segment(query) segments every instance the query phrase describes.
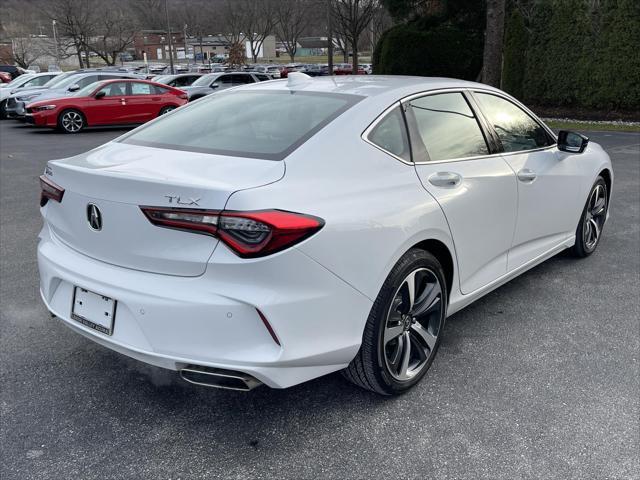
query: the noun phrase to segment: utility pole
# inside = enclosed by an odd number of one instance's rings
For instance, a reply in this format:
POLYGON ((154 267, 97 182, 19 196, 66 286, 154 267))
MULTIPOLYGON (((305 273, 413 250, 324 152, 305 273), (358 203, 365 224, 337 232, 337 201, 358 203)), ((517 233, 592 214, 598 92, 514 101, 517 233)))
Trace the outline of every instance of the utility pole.
POLYGON ((165 9, 167 28, 168 34, 169 54, 170 66, 170 70, 171 74, 175 74, 173 56, 173 51, 172 34, 169 21, 168 0, 165 0, 165 9))
POLYGON ((188 47, 187 42, 187 28, 188 26, 185 22, 183 30, 184 46, 185 58, 187 62, 187 68, 189 65, 188 47))
POLYGON ((327 22, 328 30, 327 35, 328 45, 327 49, 328 57, 328 75, 333 75, 333 42, 332 19, 332 12, 331 10, 332 6, 331 1, 327 1, 327 22))
POLYGON ((57 65, 59 69, 60 68, 59 63, 60 65, 59 55, 56 26, 56 21, 54 18, 52 21, 53 34, 55 47, 56 67, 57 65))

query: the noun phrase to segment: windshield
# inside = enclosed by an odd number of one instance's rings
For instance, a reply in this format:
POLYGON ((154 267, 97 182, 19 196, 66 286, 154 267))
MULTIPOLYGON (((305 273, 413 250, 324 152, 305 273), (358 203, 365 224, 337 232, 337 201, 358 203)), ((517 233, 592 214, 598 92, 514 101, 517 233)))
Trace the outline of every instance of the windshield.
POLYGON ((26 87, 41 87, 49 81, 49 80, 54 77, 44 74, 46 75, 37 75, 33 78, 31 79, 22 86, 26 87))
POLYGON ((177 110, 158 121, 136 130, 119 140, 125 143, 169 149, 272 160, 281 160, 330 122, 362 98, 356 95, 282 91, 257 91, 238 90, 211 96, 177 110))
POLYGON ((22 85, 32 78, 35 77, 35 74, 23 74, 10 82, 6 84, 2 84, 2 88, 14 88, 22 85))
POLYGON ((62 80, 62 81, 51 86, 51 88, 60 89, 64 89, 70 86, 75 84, 79 84, 82 85, 81 80, 87 78, 86 76, 77 75, 73 75, 66 78, 62 80))
POLYGON ((205 75, 199 78, 194 82, 193 82, 191 86, 207 86, 212 82, 216 75, 214 75, 208 74, 210 75, 205 75))
POLYGON ((59 75, 50 80, 49 82, 45 83, 43 87, 52 88, 57 88, 58 85, 62 83, 68 78, 74 75, 74 72, 67 72, 59 75))

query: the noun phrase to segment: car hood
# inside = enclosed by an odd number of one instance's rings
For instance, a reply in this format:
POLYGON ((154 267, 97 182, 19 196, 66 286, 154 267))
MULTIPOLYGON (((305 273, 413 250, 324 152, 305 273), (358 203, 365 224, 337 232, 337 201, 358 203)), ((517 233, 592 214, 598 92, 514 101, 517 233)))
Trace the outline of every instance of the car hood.
POLYGON ((40 90, 19 92, 11 96, 15 98, 27 95, 37 95, 27 101, 30 103, 55 98, 69 97, 72 96, 74 92, 70 92, 65 89, 52 89, 46 89, 44 90, 40 90))

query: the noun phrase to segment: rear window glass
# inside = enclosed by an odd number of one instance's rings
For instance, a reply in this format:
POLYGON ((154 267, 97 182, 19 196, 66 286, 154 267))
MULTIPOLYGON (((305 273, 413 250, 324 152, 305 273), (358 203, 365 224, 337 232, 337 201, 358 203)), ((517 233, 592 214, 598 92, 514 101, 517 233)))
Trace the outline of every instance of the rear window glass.
POLYGON ((175 111, 159 120, 125 135, 120 141, 124 143, 170 149, 273 160, 281 160, 339 115, 363 98, 356 95, 279 91, 234 91, 214 94, 175 111))

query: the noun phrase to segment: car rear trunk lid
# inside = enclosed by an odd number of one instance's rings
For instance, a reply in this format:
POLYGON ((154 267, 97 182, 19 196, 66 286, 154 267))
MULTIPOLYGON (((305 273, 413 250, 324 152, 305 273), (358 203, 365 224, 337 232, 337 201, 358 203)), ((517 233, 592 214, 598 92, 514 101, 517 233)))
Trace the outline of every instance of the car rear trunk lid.
POLYGON ((272 183, 284 177, 284 162, 168 150, 117 143, 111 143, 87 153, 67 159, 48 162, 47 177, 65 190, 62 202, 49 201, 43 209, 43 215, 54 236, 68 246, 87 256, 118 266, 157 273, 186 276, 196 276, 204 273, 208 259, 218 243, 217 239, 209 236, 153 226, 142 212, 139 206, 152 206, 222 210, 233 192, 272 183), (98 210, 101 222, 99 230, 90 223, 94 205, 98 210))

